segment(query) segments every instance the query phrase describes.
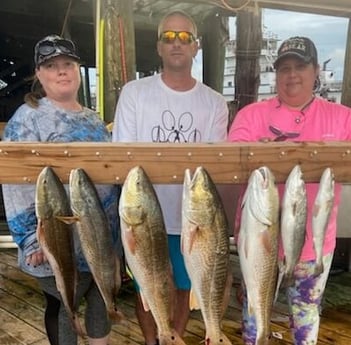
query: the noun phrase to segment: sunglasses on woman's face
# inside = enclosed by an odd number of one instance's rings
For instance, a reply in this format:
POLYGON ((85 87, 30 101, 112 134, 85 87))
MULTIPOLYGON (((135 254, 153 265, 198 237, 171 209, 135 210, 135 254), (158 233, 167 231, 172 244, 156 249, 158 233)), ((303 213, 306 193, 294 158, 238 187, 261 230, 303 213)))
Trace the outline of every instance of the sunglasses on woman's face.
POLYGON ((195 37, 194 36, 191 32, 185 31, 172 31, 168 30, 170 31, 163 31, 158 39, 164 43, 170 44, 174 42, 177 38, 183 44, 189 44, 195 41, 195 37))
POLYGON ((43 56, 47 56, 52 54, 57 51, 59 51, 63 53, 72 54, 76 55, 75 50, 75 48, 74 43, 68 40, 57 40, 55 41, 44 41, 39 44, 38 49, 38 55, 43 56))

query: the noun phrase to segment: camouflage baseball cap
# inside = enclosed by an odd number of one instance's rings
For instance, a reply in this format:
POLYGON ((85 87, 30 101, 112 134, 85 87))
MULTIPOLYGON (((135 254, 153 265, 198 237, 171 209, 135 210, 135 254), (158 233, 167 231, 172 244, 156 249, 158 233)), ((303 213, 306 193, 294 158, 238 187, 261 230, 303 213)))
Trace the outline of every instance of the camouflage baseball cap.
POLYGON ((80 62, 80 57, 77 55, 76 48, 73 42, 60 36, 56 35, 49 35, 40 40, 35 46, 34 53, 34 60, 36 68, 46 61, 54 57, 61 56, 67 56, 72 58, 80 62))

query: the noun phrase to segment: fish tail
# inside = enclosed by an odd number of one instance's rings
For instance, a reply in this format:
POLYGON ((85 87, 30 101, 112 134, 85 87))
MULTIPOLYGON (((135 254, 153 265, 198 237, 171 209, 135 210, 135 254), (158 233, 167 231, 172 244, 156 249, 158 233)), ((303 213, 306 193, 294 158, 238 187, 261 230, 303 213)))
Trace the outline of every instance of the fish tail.
POLYGON ((288 275, 287 273, 284 279, 284 285, 283 285, 285 288, 294 286, 295 280, 293 273, 289 273, 288 275))
POLYGON ((186 345, 185 343, 179 335, 175 330, 172 330, 171 334, 159 334, 159 344, 162 345, 186 345))
POLYGON ((315 267, 313 276, 316 277, 323 273, 324 272, 324 268, 323 263, 319 263, 317 261, 315 267))
POLYGON ((114 324, 118 323, 123 323, 126 319, 126 318, 123 313, 115 308, 108 312, 110 319, 114 324))
POLYGON ((269 341, 270 337, 270 333, 269 335, 261 334, 261 335, 256 337, 256 340, 255 345, 269 345, 270 339, 269 341))
POLYGON ((279 266, 279 272, 277 281, 276 286, 274 301, 273 303, 275 303, 277 301, 279 294, 280 289, 282 285, 285 273, 284 272, 284 266, 279 266))
POLYGON ((87 334, 86 330, 83 330, 83 328, 80 322, 78 315, 75 312, 72 316, 72 324, 74 329, 78 335, 84 339, 85 337, 86 339, 87 334))
POLYGON ((206 334, 204 342, 205 345, 215 345, 221 343, 219 344, 228 345, 232 345, 232 343, 226 335, 221 331, 218 339, 217 337, 212 337, 212 335, 208 334, 206 334), (216 339, 217 338, 217 340, 212 340, 215 339, 216 339))

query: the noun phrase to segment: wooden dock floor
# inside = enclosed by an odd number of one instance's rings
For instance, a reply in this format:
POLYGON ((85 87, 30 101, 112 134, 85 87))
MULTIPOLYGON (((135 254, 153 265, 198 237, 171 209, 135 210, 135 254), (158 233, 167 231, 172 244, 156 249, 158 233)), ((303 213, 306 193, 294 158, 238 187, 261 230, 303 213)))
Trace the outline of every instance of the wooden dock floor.
MULTIPOLYGON (((35 280, 22 272, 17 267, 17 249, 0 249, 0 345, 47 345, 48 342, 45 335, 43 322, 44 300, 35 280)), ((347 272, 330 277, 325 297, 318 344, 323 345, 330 344, 351 345, 351 274, 347 272)), ((119 307, 126 317, 127 321, 123 324, 113 326, 110 345, 139 345, 144 343, 141 334, 134 312, 134 297, 132 284, 130 282, 123 285, 120 292, 118 302, 119 307)), ((282 296, 280 297, 274 308, 272 319, 272 327, 274 334, 270 344, 293 344, 287 322, 287 307, 282 296)), ((241 317, 241 309, 235 298, 235 292, 240 280, 236 278, 233 287, 232 299, 223 322, 224 333, 231 339, 233 345, 242 344, 240 327, 241 317)), ((203 343, 204 333, 204 325, 199 311, 192 311, 191 316, 184 339, 187 345, 198 345, 203 343)), ((239 272, 237 257, 233 256, 232 260, 234 274, 239 272)))

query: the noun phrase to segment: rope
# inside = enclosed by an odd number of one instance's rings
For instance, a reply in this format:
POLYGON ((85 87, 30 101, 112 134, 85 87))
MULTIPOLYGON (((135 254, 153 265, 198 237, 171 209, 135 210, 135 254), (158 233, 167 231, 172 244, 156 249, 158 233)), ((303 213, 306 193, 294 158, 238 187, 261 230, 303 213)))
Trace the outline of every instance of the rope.
POLYGON ((72 0, 70 0, 68 4, 68 6, 66 11, 64 20, 60 36, 63 36, 65 31, 66 31, 66 27, 67 25, 68 19, 70 12, 72 4, 72 0))
POLYGON ((225 8, 234 12, 240 11, 241 10, 247 6, 249 5, 247 4, 249 4, 251 0, 247 0, 244 4, 238 7, 236 7, 236 8, 229 5, 226 0, 221 0, 222 5, 223 3, 224 8, 225 8))
POLYGON ((228 4, 228 0, 208 0, 207 2, 210 4, 223 8, 229 10, 233 12, 237 12, 248 6, 251 1, 252 0, 246 0, 243 4, 243 5, 237 7, 233 7, 228 4))
POLYGON ((124 31, 123 22, 121 17, 119 14, 118 18, 119 34, 120 45, 120 49, 122 72, 122 79, 123 85, 128 81, 127 79, 127 75, 126 56, 125 48, 124 31))
POLYGON ((249 49, 243 50, 245 49, 239 49, 241 50, 236 50, 236 57, 243 58, 243 57, 249 59, 254 59, 260 56, 260 54, 261 50, 257 49, 249 49))

